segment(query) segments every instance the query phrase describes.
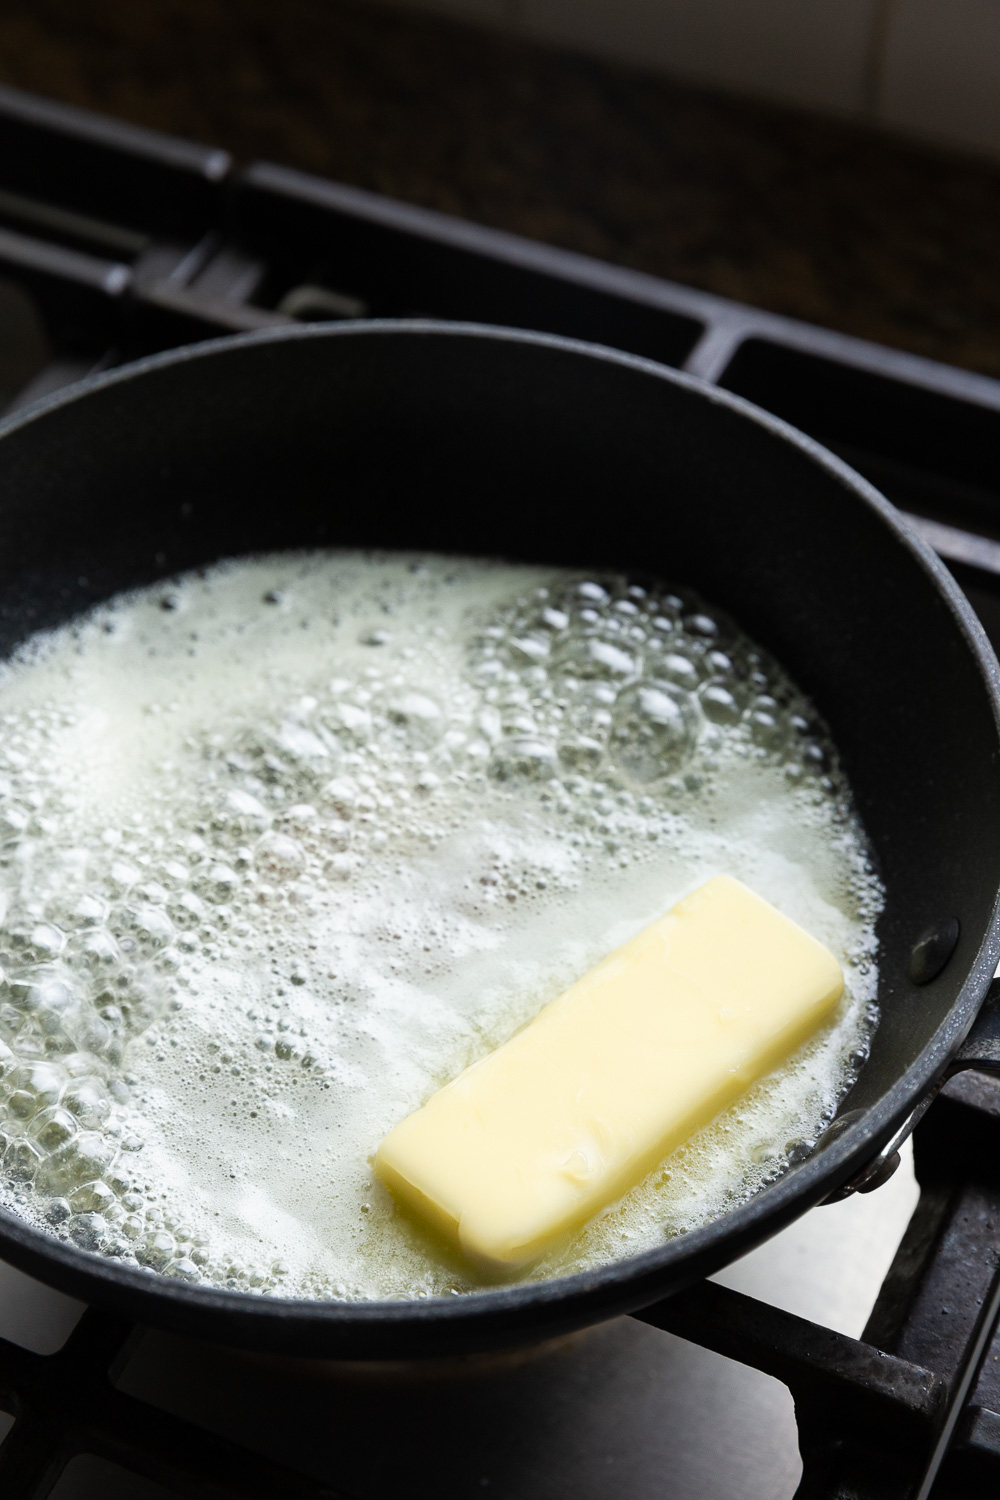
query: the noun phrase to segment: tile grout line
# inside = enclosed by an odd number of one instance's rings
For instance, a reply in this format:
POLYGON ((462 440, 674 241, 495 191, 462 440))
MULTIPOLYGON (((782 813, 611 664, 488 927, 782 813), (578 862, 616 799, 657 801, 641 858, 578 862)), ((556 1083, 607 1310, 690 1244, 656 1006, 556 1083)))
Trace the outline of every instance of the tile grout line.
POLYGON ((870 27, 861 83, 861 113, 873 122, 878 121, 884 102, 884 95, 888 47, 899 0, 873 0, 874 5, 870 27))

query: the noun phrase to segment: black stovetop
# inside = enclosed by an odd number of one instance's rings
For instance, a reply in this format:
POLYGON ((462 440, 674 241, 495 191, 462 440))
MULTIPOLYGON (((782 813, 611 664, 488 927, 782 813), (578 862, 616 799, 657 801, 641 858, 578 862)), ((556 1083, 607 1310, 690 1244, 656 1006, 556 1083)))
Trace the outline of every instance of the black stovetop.
MULTIPOLYGON (((0 1339, 0 1408, 16 1418, 0 1449, 0 1494, 7 1500, 71 1493, 61 1475, 77 1454, 93 1454, 130 1474, 122 1495, 267 1496, 430 1494, 585 1496, 675 1493, 657 1425, 672 1422, 669 1387, 650 1405, 651 1352, 667 1332, 775 1377, 793 1393, 803 1467, 800 1497, 908 1500, 996 1494, 1000 1485, 1000 1342, 994 1332, 1000 1289, 1000 1083, 972 1073, 950 1084, 916 1131, 918 1202, 860 1340, 711 1281, 638 1315, 593 1335, 569 1358, 564 1349, 425 1371, 421 1376, 258 1362, 145 1335, 145 1361, 127 1363, 141 1332, 91 1308, 57 1350, 43 1354, 0 1339), (310 1411, 328 1437, 326 1464, 299 1440, 256 1442, 251 1434, 288 1421, 290 1405, 310 1411), (607 1408, 643 1464, 630 1466, 600 1428, 602 1380, 619 1393, 607 1408), (210 1386, 228 1398, 200 1423, 210 1386), (540 1457, 545 1443, 575 1458, 562 1464, 540 1457), (564 1441, 578 1419, 579 1441, 564 1441)), ((996 644, 1000 633, 1000 383, 270 164, 237 165, 226 155, 0 88, 0 410, 12 411, 89 372, 153 351, 226 333, 302 320, 426 316, 523 326, 610 344, 689 371, 749 398, 810 433, 852 463, 905 511, 958 577, 996 644)), ((790 1481, 775 1468, 775 1494, 790 1481)))

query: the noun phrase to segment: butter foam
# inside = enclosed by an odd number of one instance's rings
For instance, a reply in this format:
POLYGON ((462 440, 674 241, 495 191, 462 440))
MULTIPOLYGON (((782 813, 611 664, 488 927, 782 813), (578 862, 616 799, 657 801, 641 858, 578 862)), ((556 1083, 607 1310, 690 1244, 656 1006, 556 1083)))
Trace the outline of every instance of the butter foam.
POLYGON ((606 577, 443 557, 320 552, 238 560, 121 598, 28 645, 0 676, 0 965, 0 1194, 9 1208, 82 1247, 174 1277, 266 1294, 355 1299, 459 1294, 475 1285, 463 1268, 445 1263, 372 1178, 370 1159, 385 1133, 464 1067, 502 1042, 567 985, 713 873, 732 872, 833 949, 848 981, 836 1022, 530 1275, 565 1274, 652 1247, 725 1211, 807 1153, 863 1061, 875 1015, 875 923, 883 896, 826 727, 778 666, 723 616, 692 595, 606 577))

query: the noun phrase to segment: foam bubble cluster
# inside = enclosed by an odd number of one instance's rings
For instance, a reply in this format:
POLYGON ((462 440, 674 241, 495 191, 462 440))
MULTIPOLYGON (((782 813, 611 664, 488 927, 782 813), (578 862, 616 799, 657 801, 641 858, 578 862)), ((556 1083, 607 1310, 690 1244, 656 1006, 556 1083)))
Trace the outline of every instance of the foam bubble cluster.
POLYGON ((786 1067, 754 1088, 625 1199, 530 1274, 545 1277, 638 1252, 720 1213, 807 1153, 863 1061, 874 1020, 874 924, 883 899, 828 731, 779 666, 724 617, 687 592, 471 560, 329 552, 236 561, 113 601, 25 649, 0 680, 0 1201, 57 1236, 154 1273, 264 1294, 355 1299, 460 1294, 471 1285, 462 1269, 444 1263, 372 1178, 371 1161, 381 1136, 458 1071, 503 1041, 568 984, 705 878, 725 870, 743 879, 838 953, 848 982, 838 1019, 786 1067))

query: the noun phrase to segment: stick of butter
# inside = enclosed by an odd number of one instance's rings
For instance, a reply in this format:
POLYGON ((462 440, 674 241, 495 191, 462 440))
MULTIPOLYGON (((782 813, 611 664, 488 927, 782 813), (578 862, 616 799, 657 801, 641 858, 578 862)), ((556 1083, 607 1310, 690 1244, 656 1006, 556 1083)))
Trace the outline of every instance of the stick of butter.
POLYGON ((843 989, 839 962, 822 944, 735 879, 719 875, 698 888, 546 1006, 532 1023, 490 1055, 470 1067, 387 1135, 376 1154, 376 1173, 395 1195, 489 1275, 511 1274, 529 1263, 633 1187, 674 1149, 806 1041, 833 1012, 843 989))

